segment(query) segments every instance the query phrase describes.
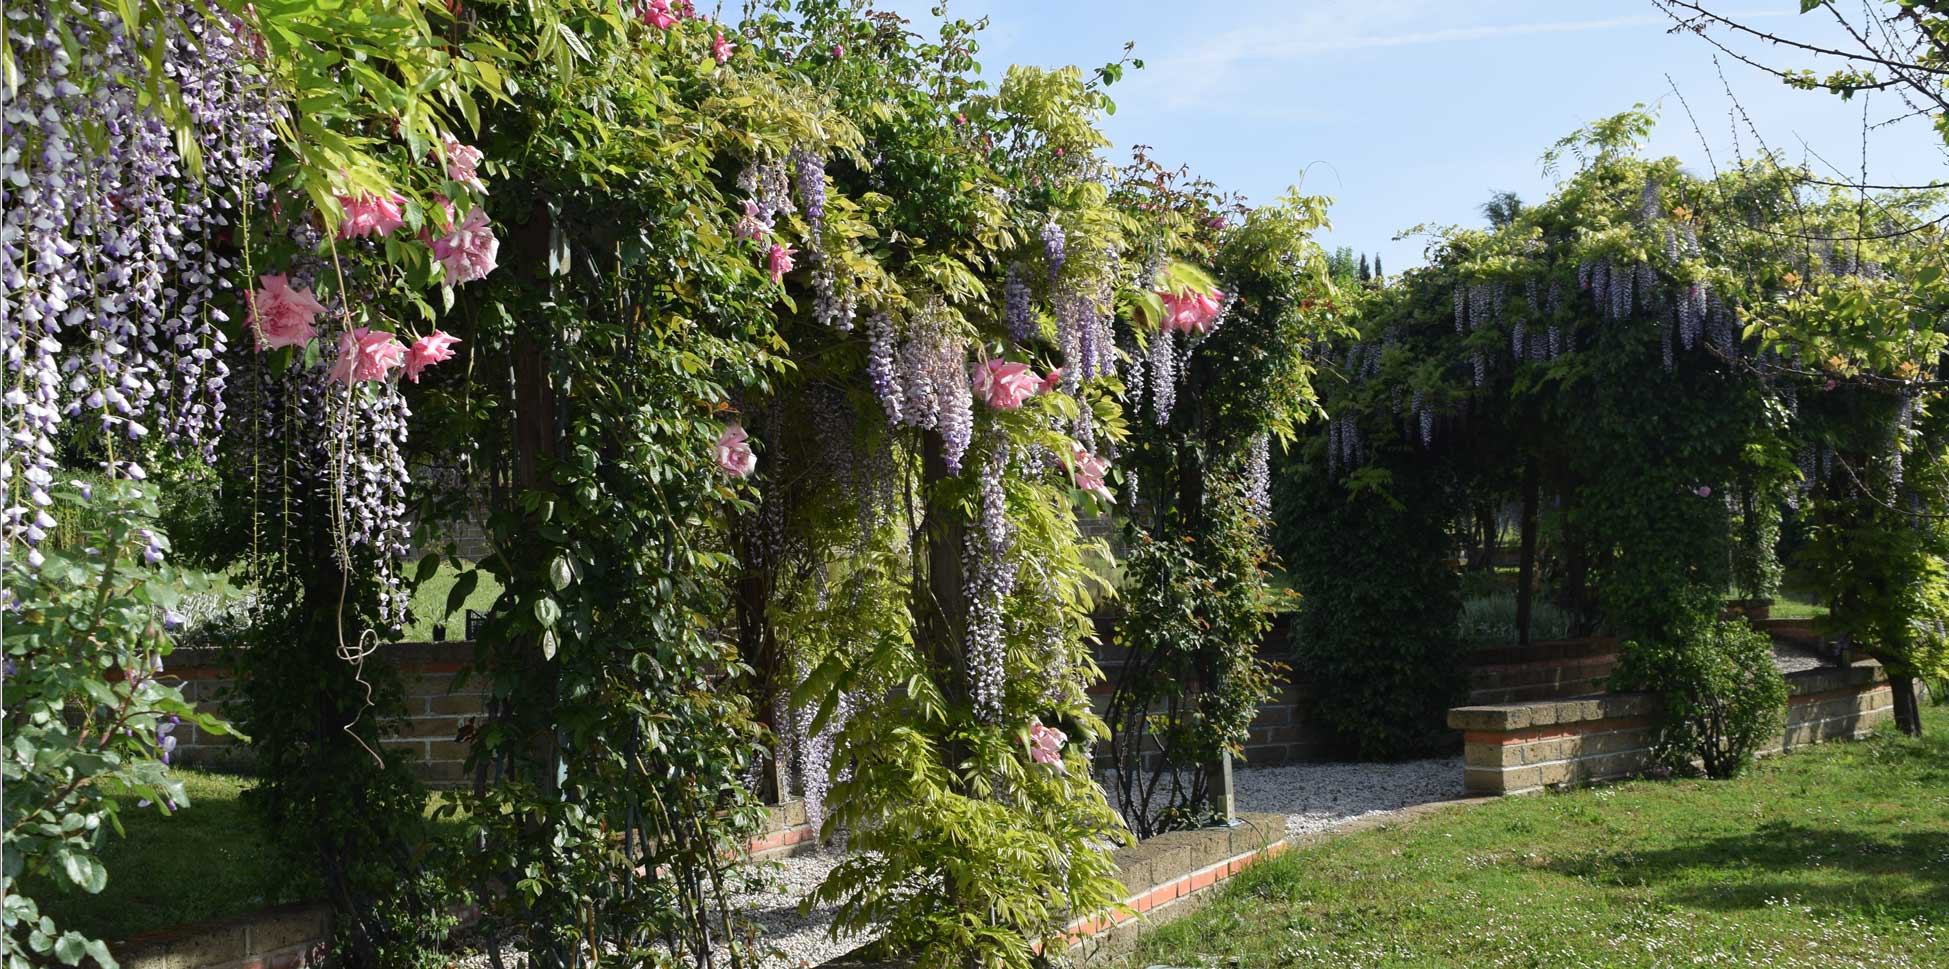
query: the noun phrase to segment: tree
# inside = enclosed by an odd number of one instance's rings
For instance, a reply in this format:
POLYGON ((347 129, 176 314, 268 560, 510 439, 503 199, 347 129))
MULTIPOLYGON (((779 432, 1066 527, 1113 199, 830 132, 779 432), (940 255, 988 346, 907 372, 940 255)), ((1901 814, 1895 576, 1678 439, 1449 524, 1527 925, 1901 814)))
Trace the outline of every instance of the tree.
POLYGON ((1496 191, 1481 207, 1481 212, 1493 228, 1501 228, 1511 225, 1524 210, 1524 205, 1517 193, 1506 191, 1496 191))
POLYGON ((1368 259, 1366 254, 1362 253, 1359 258, 1358 266, 1356 274, 1357 281, 1364 284, 1370 282, 1373 277, 1368 259))
POLYGON ((1885 0, 1846 10, 1831 0, 1801 0, 1800 14, 1821 13, 1833 20, 1847 40, 1838 46, 1811 42, 1762 28, 1692 0, 1651 0, 1682 29, 1693 33, 1726 55, 1801 89, 1829 91, 1845 99, 1864 92, 1891 91, 1901 98, 1911 115, 1930 117, 1945 141, 1949 141, 1949 85, 1949 7, 1929 0, 1885 0), (1773 50, 1839 60, 1842 65, 1822 77, 1810 69, 1781 66, 1769 59, 1773 50))

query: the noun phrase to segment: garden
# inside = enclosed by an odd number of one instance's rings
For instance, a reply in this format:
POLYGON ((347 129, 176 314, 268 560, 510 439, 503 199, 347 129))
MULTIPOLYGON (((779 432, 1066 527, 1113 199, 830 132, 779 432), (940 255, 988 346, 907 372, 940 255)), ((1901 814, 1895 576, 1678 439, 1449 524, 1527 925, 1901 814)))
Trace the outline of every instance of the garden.
MULTIPOLYGON (((1143 59, 983 73, 984 20, 910 19, 859 0, 761 0, 734 14, 679 0, 31 0, 0 11, 0 702, 0 946, 14 967, 876 966, 1605 964, 1935 965, 1948 958, 1942 700, 1949 688, 1949 291, 1944 186, 1834 181, 1765 148, 1702 172, 1648 150, 1661 116, 1640 104, 1541 146, 1548 197, 1490 199, 1485 225, 1430 228, 1423 263, 1393 274, 1323 245, 1333 201, 1300 188, 1256 200, 1104 132, 1143 59)), ((1901 87, 1944 132, 1949 16, 1895 1, 1868 16, 1905 45, 1827 77, 1781 72, 1788 84, 1849 96, 1901 87)), ((1753 29, 1695 5, 1652 4, 1711 45, 1753 29)))

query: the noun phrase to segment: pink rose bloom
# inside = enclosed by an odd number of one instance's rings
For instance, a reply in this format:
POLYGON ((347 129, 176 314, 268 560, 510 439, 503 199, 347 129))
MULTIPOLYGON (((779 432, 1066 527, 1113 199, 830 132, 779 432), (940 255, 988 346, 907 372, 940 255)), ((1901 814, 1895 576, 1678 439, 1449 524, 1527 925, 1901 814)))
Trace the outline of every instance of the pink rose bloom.
POLYGON ((477 192, 485 193, 486 189, 475 169, 484 156, 480 149, 460 143, 450 135, 443 135, 443 145, 446 161, 446 174, 454 181, 465 185, 477 192))
POLYGON ((403 363, 408 349, 389 332, 358 327, 341 334, 338 357, 330 376, 332 380, 345 384, 368 381, 383 381, 390 371, 403 363))
POLYGON ((839 44, 834 46, 831 50, 832 56, 836 59, 844 58, 846 50, 843 44, 839 44))
POLYGON ((432 243, 433 255, 445 267, 448 283, 457 286, 483 278, 497 268, 498 242, 483 210, 475 206, 465 218, 457 223, 448 235, 432 243))
POLYGON ((1041 389, 1041 383, 1025 364, 991 358, 978 364, 973 381, 974 392, 992 409, 1006 411, 1019 409, 1023 403, 1041 389))
POLYGON ((1104 477, 1110 467, 1108 461, 1092 454, 1079 447, 1074 452, 1074 467, 1072 473, 1074 486, 1078 489, 1097 496, 1106 503, 1113 503, 1114 499, 1107 487, 1104 477))
POLYGON ((1709 498, 1712 493, 1712 488, 1708 485, 1699 485, 1696 490, 1697 495, 1702 498, 1709 498))
POLYGON ((417 339, 408 350, 404 364, 406 376, 417 384, 420 374, 425 367, 451 359, 454 355, 451 347, 461 341, 456 338, 437 329, 430 335, 417 339))
POLYGON ((1191 290, 1185 293, 1159 292, 1166 311, 1163 329, 1191 333, 1208 333, 1222 310, 1222 293, 1215 290, 1209 294, 1191 290))
POLYGON ((310 289, 292 289, 285 274, 260 275, 261 287, 250 294, 249 321, 260 352, 285 346, 302 347, 317 335, 311 322, 326 308, 317 301, 310 289))
POLYGON ((1061 750, 1066 741, 1066 734, 1059 730, 1045 726, 1038 719, 1032 721, 1029 730, 1029 751, 1031 759, 1036 764, 1054 766, 1060 773, 1065 771, 1061 750))
POLYGON ((639 18, 646 24, 661 30, 668 30, 676 21, 678 16, 672 11, 669 0, 649 0, 639 10, 639 18))
POLYGON ((1055 389, 1060 383, 1063 371, 1062 368, 1056 368, 1049 372, 1041 381, 1039 387, 1042 392, 1047 392, 1055 389))
POLYGON ((751 241, 758 241, 768 234, 769 228, 762 217, 758 203, 753 200, 745 200, 744 205, 744 213, 737 224, 735 232, 739 238, 751 241))
POLYGON ((735 46, 728 41, 721 30, 716 33, 711 49, 713 56, 718 64, 725 64, 731 57, 735 46))
POLYGON ((338 233, 339 239, 350 239, 364 236, 383 237, 404 224, 401 207, 406 200, 395 192, 382 196, 363 194, 357 197, 336 196, 345 214, 338 233))
POLYGON ((767 258, 767 266, 774 283, 781 283, 783 275, 791 271, 794 267, 793 257, 797 250, 776 243, 771 246, 767 258))
POLYGON ((716 465, 730 476, 742 478, 750 474, 755 468, 757 459, 748 442, 748 434, 739 424, 733 423, 725 427, 715 445, 714 454, 716 465))

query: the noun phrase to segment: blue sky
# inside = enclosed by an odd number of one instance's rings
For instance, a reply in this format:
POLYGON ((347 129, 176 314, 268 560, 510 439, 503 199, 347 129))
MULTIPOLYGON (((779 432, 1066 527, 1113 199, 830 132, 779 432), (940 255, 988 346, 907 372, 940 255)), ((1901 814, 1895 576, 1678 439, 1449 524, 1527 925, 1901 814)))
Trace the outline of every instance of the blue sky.
MULTIPOLYGON (((1151 0, 954 0, 954 16, 991 19, 981 55, 993 81, 1008 63, 1095 66, 1116 58, 1127 40, 1148 66, 1110 89, 1120 110, 1104 124, 1121 162, 1130 144, 1150 144, 1158 161, 1180 163, 1255 200, 1269 200, 1290 184, 1335 197, 1334 230, 1322 242, 1382 253, 1390 273, 1420 262, 1425 238, 1392 239, 1415 224, 1479 224, 1478 207, 1494 189, 1508 189, 1534 201, 1550 190, 1536 160, 1550 143, 1590 121, 1643 103, 1659 108, 1662 120, 1651 149, 1709 172, 1705 148, 1671 89, 1682 91, 1721 166, 1735 155, 1730 107, 1708 44, 1696 37, 1666 34, 1668 22, 1648 0, 1233 0, 1209 3, 1151 0)), ((1798 161, 1810 149, 1850 174, 1862 163, 1862 102, 1791 90, 1752 69, 1726 59, 1725 75, 1760 135, 1798 161)), ((1876 130, 1867 143, 1870 171, 1882 182, 1934 181, 1949 174, 1949 156, 1923 119, 1876 130)), ((1835 29, 1811 16, 1797 16, 1797 0, 1719 0, 1719 9, 1793 36, 1833 41, 1835 29)), ((1876 121, 1902 112, 1893 95, 1867 103, 1876 121)), ((926 0, 881 0, 911 16, 925 13, 926 0)), ((1738 142, 1750 153, 1754 141, 1741 123, 1738 142)))

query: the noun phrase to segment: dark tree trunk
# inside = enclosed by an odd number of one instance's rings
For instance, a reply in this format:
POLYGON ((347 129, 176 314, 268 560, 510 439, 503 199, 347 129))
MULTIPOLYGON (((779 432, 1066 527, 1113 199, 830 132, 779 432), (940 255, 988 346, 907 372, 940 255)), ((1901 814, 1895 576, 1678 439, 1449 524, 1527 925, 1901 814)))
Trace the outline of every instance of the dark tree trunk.
POLYGON ((923 459, 923 491, 928 497, 922 530, 926 546, 925 553, 926 573, 919 591, 919 617, 925 656, 948 703, 955 704, 969 700, 963 637, 967 615, 962 560, 967 524, 958 512, 930 499, 933 491, 954 476, 947 469, 944 441, 937 432, 929 431, 924 434, 923 459))
POLYGON ((1522 479, 1521 516, 1521 539, 1516 607, 1516 619, 1519 645, 1527 645, 1531 639, 1532 614, 1535 577, 1538 502, 1540 489, 1539 473, 1535 458, 1529 458, 1525 464, 1522 479))
POLYGON ((1893 691, 1895 721, 1901 732, 1912 737, 1920 737, 1923 733, 1915 678, 1904 675, 1891 675, 1890 680, 1893 691))
MULTIPOLYGON (((775 721, 774 712, 786 688, 776 634, 766 616, 774 584, 774 573, 754 524, 740 515, 733 523, 734 542, 742 568, 734 587, 740 661, 750 670, 742 692, 752 700, 755 720, 776 734, 783 726, 775 721)), ((780 747, 772 750, 770 769, 760 773, 758 795, 765 803, 783 803, 790 795, 780 747)))

